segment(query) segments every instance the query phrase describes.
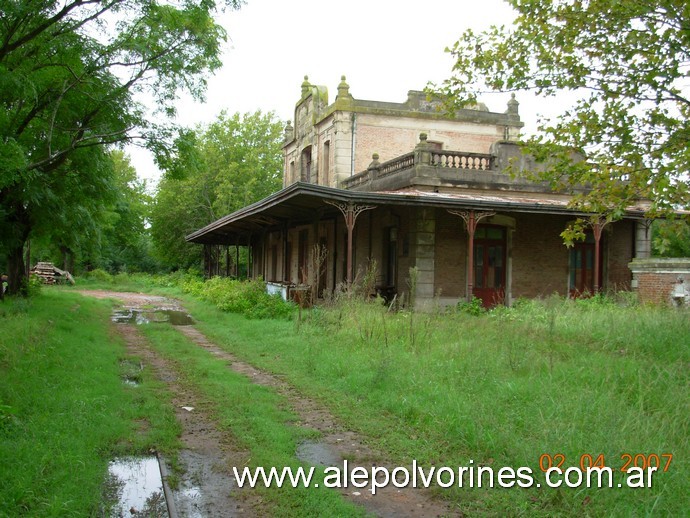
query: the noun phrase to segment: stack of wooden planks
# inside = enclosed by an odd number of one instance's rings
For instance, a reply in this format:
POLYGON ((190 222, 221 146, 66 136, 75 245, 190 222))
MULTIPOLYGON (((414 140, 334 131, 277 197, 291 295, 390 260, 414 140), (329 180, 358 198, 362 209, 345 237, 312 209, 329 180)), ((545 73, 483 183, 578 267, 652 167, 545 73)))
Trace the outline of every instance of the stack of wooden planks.
POLYGON ((44 284, 53 284, 57 283, 68 282, 71 284, 75 284, 74 278, 72 276, 69 272, 59 269, 50 262, 38 262, 31 272, 40 278, 44 284))

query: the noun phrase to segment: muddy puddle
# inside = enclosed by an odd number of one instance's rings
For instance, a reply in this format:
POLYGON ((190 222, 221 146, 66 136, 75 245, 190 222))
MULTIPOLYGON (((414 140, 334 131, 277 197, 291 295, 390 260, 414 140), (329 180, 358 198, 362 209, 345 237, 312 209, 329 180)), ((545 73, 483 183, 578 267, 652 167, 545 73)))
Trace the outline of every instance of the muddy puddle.
POLYGON ((193 325, 194 321, 190 315, 183 311, 168 309, 151 309, 129 308, 125 307, 114 311, 111 320, 116 323, 131 324, 139 325, 153 323, 169 323, 173 325, 180 326, 193 325))
POLYGON ((336 466, 341 464, 342 460, 338 454, 328 445, 324 443, 315 441, 304 441, 299 444, 296 450, 296 457, 300 460, 314 465, 327 466, 336 466))
POLYGON ((179 486, 174 492, 174 503, 176 511, 180 517, 193 518, 200 518, 220 515, 230 517, 242 513, 237 513, 237 506, 230 501, 230 493, 234 487, 234 481, 225 470, 218 458, 204 453, 190 450, 181 450, 180 455, 180 463, 187 468, 180 478, 179 486))
POLYGON ((157 457, 131 457, 116 459, 110 462, 108 469, 108 476, 105 488, 105 500, 109 504, 106 509, 107 516, 120 517, 169 517, 168 508, 165 496, 160 469, 157 457))

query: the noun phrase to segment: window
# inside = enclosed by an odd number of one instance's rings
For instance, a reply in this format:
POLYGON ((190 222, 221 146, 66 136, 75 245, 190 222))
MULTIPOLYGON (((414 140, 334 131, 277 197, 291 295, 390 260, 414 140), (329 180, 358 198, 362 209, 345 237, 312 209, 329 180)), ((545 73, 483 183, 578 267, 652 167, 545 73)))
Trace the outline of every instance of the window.
POLYGON ((305 229, 299 231, 298 244, 298 266, 299 270, 298 275, 299 282, 306 284, 308 281, 309 271, 309 267, 308 263, 309 259, 309 231, 305 229))
POLYGON ((386 266, 385 277, 386 287, 393 287, 396 285, 397 267, 397 239, 398 231, 397 227, 388 227, 385 234, 387 238, 386 242, 384 244, 386 266))
POLYGON ((279 281, 278 274, 278 250, 276 245, 272 245, 270 249, 271 265, 271 280, 275 281, 279 281))
POLYGON ((309 183, 313 182, 312 181, 312 151, 311 146, 307 146, 302 152, 301 159, 301 181, 309 183))
POLYGON ((322 169, 321 167, 322 174, 321 179, 321 184, 325 185, 329 185, 330 160, 330 141, 326 141, 323 146, 322 169))

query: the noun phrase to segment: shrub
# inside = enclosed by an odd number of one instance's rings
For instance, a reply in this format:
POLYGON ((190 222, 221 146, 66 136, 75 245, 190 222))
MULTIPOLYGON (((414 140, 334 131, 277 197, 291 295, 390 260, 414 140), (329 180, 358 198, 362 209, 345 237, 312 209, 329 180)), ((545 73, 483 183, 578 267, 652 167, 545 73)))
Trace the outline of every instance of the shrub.
POLYGON ((456 308, 459 313, 463 313, 468 314, 474 316, 479 316, 485 313, 487 311, 483 306, 481 299, 472 296, 472 300, 469 302, 461 300, 457 304, 456 308))
POLYGON ((205 281, 190 277, 181 282, 181 287, 184 292, 197 296, 212 303, 224 311, 239 313, 251 318, 286 318, 290 317, 295 307, 293 303, 283 301, 279 295, 270 295, 266 292, 265 283, 261 280, 252 280, 242 281, 219 277, 215 277, 205 281))
POLYGON ((43 280, 37 275, 33 274, 28 277, 27 292, 28 296, 32 297, 39 295, 43 286, 43 280))
POLYGON ((113 276, 105 270, 99 268, 88 272, 85 276, 87 279, 105 283, 113 283, 114 281, 113 276))

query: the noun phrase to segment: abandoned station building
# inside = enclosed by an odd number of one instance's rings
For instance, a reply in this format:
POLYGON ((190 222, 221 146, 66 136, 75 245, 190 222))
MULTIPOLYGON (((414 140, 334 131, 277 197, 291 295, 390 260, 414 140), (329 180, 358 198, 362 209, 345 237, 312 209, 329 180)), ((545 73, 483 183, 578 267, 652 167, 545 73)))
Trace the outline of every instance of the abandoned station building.
POLYGON ((650 256, 649 228, 644 219, 644 206, 630 207, 622 219, 608 224, 594 219, 587 239, 567 249, 560 234, 578 216, 584 216, 568 207, 569 195, 554 192, 546 185, 511 176, 505 171, 511 158, 527 168, 530 160, 522 155, 516 142, 522 125, 517 102, 513 96, 504 112, 491 112, 483 104, 457 111, 453 117, 442 114, 424 92, 410 91, 404 103, 355 100, 343 76, 333 103, 329 104, 327 88, 311 84, 305 76, 293 123, 285 128, 283 189, 260 201, 224 217, 187 236, 188 241, 205 245, 206 271, 209 276, 230 272, 228 247, 248 246, 250 277, 261 277, 286 295, 291 287, 310 284, 317 296, 355 278, 376 262, 376 288, 381 294, 401 296, 409 290, 410 268, 417 267, 415 305, 423 306, 435 300, 442 304, 454 304, 475 295, 486 305, 507 304, 519 297, 537 297, 557 293, 569 296, 606 289, 630 289, 632 276, 628 264, 634 259, 650 256), (314 262, 315 245, 322 259, 314 262))

